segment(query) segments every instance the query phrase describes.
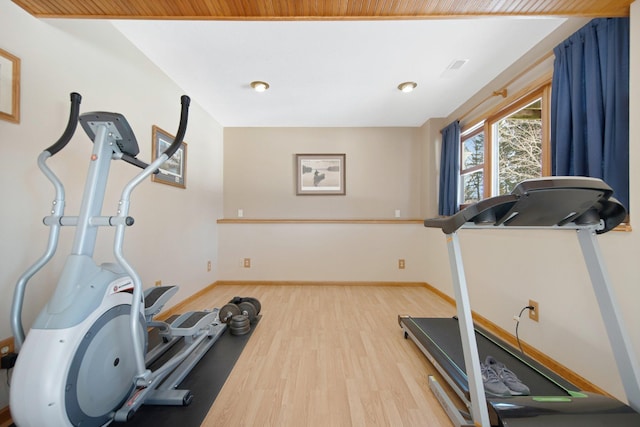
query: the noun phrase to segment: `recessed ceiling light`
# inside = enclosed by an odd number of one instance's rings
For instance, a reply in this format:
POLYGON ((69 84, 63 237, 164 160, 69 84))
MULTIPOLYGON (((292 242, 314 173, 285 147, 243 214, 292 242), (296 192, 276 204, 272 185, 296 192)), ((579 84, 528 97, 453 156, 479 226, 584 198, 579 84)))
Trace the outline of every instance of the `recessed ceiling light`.
POLYGON ((398 89, 403 92, 406 93, 412 92, 417 86, 417 83, 413 82, 404 82, 398 85, 398 89))
POLYGON ((269 89, 269 84, 265 82, 261 81, 254 81, 249 85, 257 92, 263 92, 269 89))

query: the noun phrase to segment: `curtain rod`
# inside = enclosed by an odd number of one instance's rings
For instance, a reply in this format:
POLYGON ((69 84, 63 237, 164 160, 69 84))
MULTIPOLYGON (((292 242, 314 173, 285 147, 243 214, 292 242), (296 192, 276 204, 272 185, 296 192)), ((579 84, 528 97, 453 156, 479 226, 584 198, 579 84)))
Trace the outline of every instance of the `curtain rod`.
POLYGON ((505 84, 503 85, 501 89, 492 92, 491 94, 484 98, 463 114, 457 119, 460 123, 474 111, 486 102, 496 96, 501 96, 505 99, 508 95, 508 87, 527 73, 545 61, 549 58, 554 55, 553 49, 541 57, 533 63, 520 72, 505 84))

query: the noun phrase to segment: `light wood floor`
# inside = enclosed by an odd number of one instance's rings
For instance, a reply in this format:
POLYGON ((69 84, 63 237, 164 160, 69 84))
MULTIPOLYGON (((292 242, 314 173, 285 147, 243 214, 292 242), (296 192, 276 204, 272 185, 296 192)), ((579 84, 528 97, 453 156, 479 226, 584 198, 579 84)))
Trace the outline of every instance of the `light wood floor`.
POLYGON ((392 286, 226 285, 217 287, 193 302, 193 308, 219 307, 236 295, 257 297, 262 303, 262 318, 204 422, 203 426, 409 426, 450 427, 451 423, 429 389, 427 379, 428 374, 437 374, 424 356, 410 340, 405 340, 397 321, 398 314, 409 314, 413 316, 451 316, 455 312, 453 307, 425 288, 392 286))

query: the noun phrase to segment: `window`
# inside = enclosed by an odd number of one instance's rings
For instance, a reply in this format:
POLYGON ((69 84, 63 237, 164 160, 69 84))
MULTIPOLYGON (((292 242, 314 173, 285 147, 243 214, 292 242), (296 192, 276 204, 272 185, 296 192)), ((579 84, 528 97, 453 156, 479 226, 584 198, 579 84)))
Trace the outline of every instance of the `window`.
POLYGON ((461 187, 462 204, 464 205, 473 203, 478 201, 484 197, 484 174, 485 144, 484 131, 483 127, 478 127, 461 138, 461 177, 460 181, 461 187))
POLYGON ((492 195, 501 195, 510 193, 517 184, 523 180, 542 176, 542 133, 541 100, 537 98, 534 102, 492 123, 493 149, 492 156, 494 160, 493 182, 492 195))
POLYGON ((484 198, 510 193, 517 184, 524 180, 550 174, 549 147, 549 125, 548 114, 549 84, 533 92, 471 127, 462 130, 461 139, 461 162, 459 200, 462 206, 479 201, 484 198))

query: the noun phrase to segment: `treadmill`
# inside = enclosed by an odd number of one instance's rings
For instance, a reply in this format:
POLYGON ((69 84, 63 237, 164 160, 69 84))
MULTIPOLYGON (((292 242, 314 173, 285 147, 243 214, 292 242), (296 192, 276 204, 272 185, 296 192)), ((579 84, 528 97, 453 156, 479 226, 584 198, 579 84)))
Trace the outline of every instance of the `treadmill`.
POLYGON ((457 316, 453 318, 418 318, 402 315, 397 318, 406 338, 410 338, 425 355, 470 411, 460 411, 435 378, 429 377, 430 387, 444 408, 454 425, 458 427, 519 427, 540 426, 551 427, 640 426, 640 367, 610 284, 596 237, 613 229, 626 218, 626 209, 612 196, 613 190, 600 179, 581 177, 546 177, 521 182, 510 194, 485 199, 450 216, 424 220, 425 227, 440 228, 446 236, 455 293, 457 316), (609 397, 580 391, 577 387, 473 323, 457 230, 465 228, 496 230, 514 228, 573 230, 577 235, 609 338, 629 405, 609 397), (530 388, 531 394, 527 396, 495 397, 485 395, 479 364, 488 354, 502 362, 530 388))

